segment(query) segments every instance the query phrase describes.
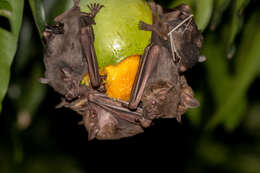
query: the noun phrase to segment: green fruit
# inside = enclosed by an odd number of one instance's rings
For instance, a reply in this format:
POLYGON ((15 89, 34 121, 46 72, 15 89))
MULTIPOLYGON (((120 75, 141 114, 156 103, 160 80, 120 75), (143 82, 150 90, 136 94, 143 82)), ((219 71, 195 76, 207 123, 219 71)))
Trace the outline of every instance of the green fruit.
POLYGON ((92 3, 98 3, 105 6, 100 11, 95 18, 96 25, 94 25, 95 40, 94 44, 97 56, 99 67, 101 69, 108 65, 113 64, 117 64, 125 58, 132 55, 139 55, 143 54, 145 47, 149 44, 151 36, 151 31, 143 31, 138 28, 139 21, 144 21, 145 23, 152 24, 152 15, 151 10, 149 6, 146 1, 142 0, 81 0, 80 5, 81 11, 86 12, 90 12, 87 6, 92 3))

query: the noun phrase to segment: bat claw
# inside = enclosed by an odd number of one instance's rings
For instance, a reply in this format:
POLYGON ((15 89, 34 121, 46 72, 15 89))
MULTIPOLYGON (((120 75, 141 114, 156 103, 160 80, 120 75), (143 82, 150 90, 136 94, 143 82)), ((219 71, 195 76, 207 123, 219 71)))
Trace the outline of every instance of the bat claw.
POLYGON ((97 3, 92 4, 88 5, 88 9, 89 8, 91 12, 91 16, 93 17, 97 16, 96 15, 100 10, 100 9, 104 7, 104 6, 97 3))
POLYGON ((144 23, 146 22, 140 21, 139 24, 139 29, 142 30, 148 30, 150 29, 146 26, 149 24, 144 23))

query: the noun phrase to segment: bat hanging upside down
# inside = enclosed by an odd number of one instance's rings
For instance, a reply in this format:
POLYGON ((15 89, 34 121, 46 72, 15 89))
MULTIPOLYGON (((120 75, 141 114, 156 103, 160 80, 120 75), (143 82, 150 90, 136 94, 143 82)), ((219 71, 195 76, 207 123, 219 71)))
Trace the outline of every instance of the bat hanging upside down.
POLYGON ((64 96, 61 103, 56 107, 67 107, 77 112, 84 117, 81 123, 85 125, 89 135, 89 140, 96 138, 99 139, 118 139, 135 135, 143 132, 143 129, 149 127, 155 118, 175 118, 179 121, 187 109, 198 107, 200 103, 193 96, 193 92, 187 83, 183 73, 186 70, 192 67, 196 62, 200 62, 205 59, 199 56, 203 38, 201 34, 198 30, 187 5, 181 5, 168 11, 164 11, 161 6, 154 3, 149 3, 153 16, 153 24, 149 25, 141 21, 139 27, 141 30, 152 31, 152 36, 151 41, 144 51, 136 75, 129 102, 122 101, 109 98, 105 93, 105 87, 102 79, 105 76, 100 76, 94 46, 94 32, 92 27, 95 23, 94 19, 97 13, 104 7, 98 3, 89 5, 90 13, 80 12, 79 4, 79 0, 74 0, 74 7, 54 19, 56 25, 52 26, 47 25, 43 34, 46 46, 44 57, 45 70, 45 78, 41 78, 41 82, 49 85, 56 91, 64 96), (90 79, 90 87, 80 84, 83 77, 88 72, 90 79))

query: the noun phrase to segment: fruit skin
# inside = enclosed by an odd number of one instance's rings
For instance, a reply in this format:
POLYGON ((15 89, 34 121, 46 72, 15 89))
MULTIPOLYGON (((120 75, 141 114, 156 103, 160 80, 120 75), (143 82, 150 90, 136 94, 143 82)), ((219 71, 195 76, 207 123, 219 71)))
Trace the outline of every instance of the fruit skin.
POLYGON ((143 31, 139 29, 138 25, 140 20, 141 20, 147 23, 152 24, 152 15, 151 10, 149 6, 146 1, 142 0, 81 0, 80 5, 81 11, 85 12, 89 12, 87 5, 94 3, 98 3, 105 6, 95 17, 96 25, 94 25, 95 41, 94 45, 97 56, 99 67, 101 69, 108 65, 114 64, 115 65, 120 62, 127 57, 133 55, 139 55, 143 54, 145 47, 149 44, 151 36, 151 31, 143 31))
POLYGON ((105 83, 106 91, 106 93, 109 97, 126 101, 128 101, 130 98, 131 91, 138 68, 139 60, 140 60, 140 56, 134 55, 136 56, 132 56, 128 57, 122 61, 116 66, 112 65, 107 66, 104 68, 104 72, 107 76, 105 83))
MULTIPOLYGON (((138 68, 140 57, 139 55, 134 55, 126 58, 116 65, 109 65, 104 68, 104 70, 100 71, 100 75, 106 76, 105 80, 104 80, 106 91, 106 93, 110 98, 123 100, 127 102, 130 98, 131 91, 134 81, 138 68)), ((85 74, 81 82, 82 85, 85 85, 89 87, 90 83, 89 73, 85 74)))

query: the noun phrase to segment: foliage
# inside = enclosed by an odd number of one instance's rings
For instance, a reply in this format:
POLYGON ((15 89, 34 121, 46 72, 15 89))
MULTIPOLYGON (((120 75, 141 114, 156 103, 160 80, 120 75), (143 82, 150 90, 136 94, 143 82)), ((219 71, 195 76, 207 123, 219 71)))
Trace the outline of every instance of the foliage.
POLYGON ((22 21, 23 7, 24 1, 22 0, 19 1, 13 0, 8 1, 4 0, 0 0, 0 15, 3 20, 8 20, 7 24, 10 28, 7 29, 9 30, 4 29, 1 25, 0 30, 0 67, 1 65, 0 72, 0 79, 1 77, 0 84, 0 113, 2 109, 1 103, 5 94, 7 90, 10 76, 10 67, 17 49, 17 42, 22 21))
MULTIPOLYGON (((166 138, 176 138, 174 146, 181 147, 182 152, 189 147, 193 150, 191 154, 183 153, 190 159, 185 159, 185 163, 179 164, 185 167, 185 172, 207 172, 211 170, 222 172, 260 172, 260 167, 256 163, 260 162, 259 143, 260 139, 259 126, 260 103, 258 94, 260 69, 260 26, 259 22, 260 12, 257 8, 257 0, 171 0, 169 1, 159 1, 169 8, 184 2, 190 5, 196 21, 204 36, 204 44, 201 54, 206 56, 207 60, 204 64, 200 64, 186 73, 188 80, 195 91, 195 95, 201 103, 200 108, 189 111, 186 115, 182 126, 175 124, 172 130, 174 121, 161 121, 161 125, 147 130, 147 136, 136 137, 127 141, 144 138, 144 141, 148 139, 147 145, 153 145, 152 141, 157 141, 157 145, 167 148, 163 142, 171 143, 166 138), (181 132, 176 130, 188 129, 189 133, 181 132), (156 133, 159 128, 164 132, 156 133), (164 130, 166 125, 170 130, 164 130), (194 164, 198 165, 195 169, 194 164)), ((19 0, 0 0, 0 103, 4 98, 2 114, 0 116, 0 135, 4 134, 5 138, 0 143, 0 172, 10 172, 20 170, 24 172, 34 172, 49 165, 51 170, 57 169, 66 172, 79 172, 79 167, 76 163, 78 159, 68 156, 64 156, 60 148, 65 143, 53 144, 50 140, 60 139, 52 133, 64 134, 64 143, 71 139, 78 139, 83 140, 85 131, 75 129, 77 119, 73 113, 64 111, 57 111, 53 109, 55 103, 59 101, 58 96, 37 81, 43 75, 42 54, 43 46, 41 42, 43 30, 46 22, 51 23, 53 18, 73 4, 71 0, 31 0, 27 1, 19 0), (44 151, 48 148, 56 147, 57 152, 47 153, 36 151, 30 146, 39 146, 44 151), (81 132, 78 138, 69 133, 74 128, 73 134, 81 132), (52 156, 58 159, 53 163, 47 159, 52 156), (9 86, 10 71, 12 71, 11 81, 9 86), (70 119, 68 114, 73 114, 73 118, 70 119), (56 125, 55 132, 51 131, 56 125), (19 47, 17 45, 19 37, 19 47)), ((80 141, 73 146, 79 146, 80 149, 94 146, 86 142, 80 141)), ((83 157, 76 148, 70 149, 68 143, 66 152, 71 154, 70 150, 78 151, 77 156, 83 157)), ((42 169, 45 173, 49 170, 42 169)), ((85 157, 81 163, 85 163, 85 157)))

